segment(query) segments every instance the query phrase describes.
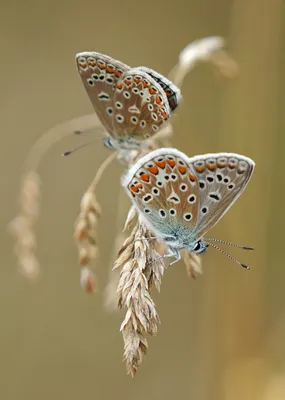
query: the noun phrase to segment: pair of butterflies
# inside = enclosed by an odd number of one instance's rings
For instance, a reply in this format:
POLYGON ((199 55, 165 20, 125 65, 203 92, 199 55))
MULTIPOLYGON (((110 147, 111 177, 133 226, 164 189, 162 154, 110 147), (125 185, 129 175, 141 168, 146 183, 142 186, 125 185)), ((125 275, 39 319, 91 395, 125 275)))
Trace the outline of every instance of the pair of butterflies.
MULTIPOLYGON (((122 185, 131 199, 144 223, 155 235, 157 239, 165 243, 169 250, 168 256, 175 256, 175 262, 180 259, 180 250, 185 249, 192 252, 203 253, 211 246, 219 250, 243 267, 248 268, 211 242, 220 242, 249 250, 253 248, 234 245, 230 243, 208 238, 206 242, 203 237, 222 217, 244 190, 249 181, 255 166, 253 160, 242 155, 227 153, 208 154, 189 158, 183 153, 175 149, 169 148, 152 151, 138 160, 122 179, 122 185)), ((132 68, 103 54, 92 52, 77 53, 76 60, 79 73, 96 113, 110 136, 105 139, 105 146, 121 150, 141 149, 143 141, 153 136, 169 118, 181 100, 180 90, 164 76, 146 67, 132 68)))

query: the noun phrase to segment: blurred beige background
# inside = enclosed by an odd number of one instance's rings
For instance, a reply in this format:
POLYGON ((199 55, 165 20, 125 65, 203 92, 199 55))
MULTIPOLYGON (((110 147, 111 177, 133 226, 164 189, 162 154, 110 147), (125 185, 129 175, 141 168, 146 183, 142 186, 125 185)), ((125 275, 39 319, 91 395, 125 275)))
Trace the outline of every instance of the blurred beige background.
POLYGON ((0 313, 1 317, 0 372, 0 398, 4 400, 46 400, 95 398, 124 400, 135 399, 256 400, 280 400, 285 398, 285 354, 284 235, 285 199, 283 163, 284 149, 284 80, 285 60, 284 3, 280 0, 178 0, 168 3, 149 0, 140 3, 107 1, 2 1, 0 18, 1 72, 0 111, 1 115, 1 246, 0 313), (44 131, 66 120, 91 112, 92 108, 76 70, 74 56, 78 51, 95 50, 108 54, 130 65, 146 65, 166 74, 176 62, 180 50, 192 40, 211 35, 221 35, 228 40, 230 52, 240 65, 240 76, 234 81, 218 80, 209 66, 199 66, 187 77, 183 87, 184 100, 174 121, 175 132, 174 145, 189 155, 221 151, 238 152, 253 158, 257 164, 256 172, 245 193, 212 232, 211 236, 256 247, 255 253, 230 252, 252 267, 249 273, 211 249, 203 258, 204 275, 195 282, 188 280, 182 263, 167 271, 163 280, 161 295, 155 294, 155 299, 162 322, 157 337, 149 339, 149 351, 135 379, 127 377, 122 363, 123 345, 119 329, 124 313, 108 314, 103 307, 103 291, 111 264, 110 251, 116 234, 110 228, 115 220, 119 180, 123 167, 115 163, 106 172, 105 179, 115 181, 113 192, 101 183, 98 196, 105 209, 100 224, 101 267, 96 270, 100 280, 100 292, 90 297, 83 292, 78 281, 77 253, 73 241, 73 224, 78 212, 80 199, 98 167, 109 153, 99 142, 65 159, 59 155, 77 141, 66 140, 53 147, 41 164, 42 190, 42 214, 38 226, 38 256, 43 267, 39 283, 31 284, 19 275, 11 238, 5 227, 18 211, 17 199, 23 162, 31 146, 44 131))

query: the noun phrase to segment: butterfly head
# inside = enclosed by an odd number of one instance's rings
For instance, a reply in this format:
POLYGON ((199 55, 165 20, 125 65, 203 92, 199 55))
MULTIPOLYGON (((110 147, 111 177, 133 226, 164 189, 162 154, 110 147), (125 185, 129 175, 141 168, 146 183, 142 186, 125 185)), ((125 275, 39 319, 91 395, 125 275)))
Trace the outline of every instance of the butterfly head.
POLYGON ((166 235, 162 237, 161 238, 161 239, 168 247, 179 250, 186 249, 197 254, 200 254, 206 252, 209 246, 208 242, 207 244, 203 239, 195 240, 193 240, 192 235, 187 234, 183 234, 183 233, 187 233, 180 230, 179 230, 170 235, 166 235))

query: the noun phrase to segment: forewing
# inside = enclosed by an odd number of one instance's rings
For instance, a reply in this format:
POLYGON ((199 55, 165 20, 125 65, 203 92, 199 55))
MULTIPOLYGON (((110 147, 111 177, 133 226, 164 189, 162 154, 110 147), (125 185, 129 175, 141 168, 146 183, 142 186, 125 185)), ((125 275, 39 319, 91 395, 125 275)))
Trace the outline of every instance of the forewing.
POLYGON ((197 182, 193 173, 191 173, 188 163, 188 157, 184 154, 174 149, 159 149, 141 158, 130 170, 122 182, 123 186, 134 203, 150 226, 156 231, 165 235, 169 234, 169 226, 176 227, 183 226, 187 229, 192 229, 197 225, 198 203, 198 195, 197 182))
POLYGON ((170 115, 170 109, 166 95, 160 85, 146 73, 135 68, 125 72, 117 82, 114 97, 113 108, 115 131, 119 138, 131 137, 137 140, 144 140, 154 135, 159 130, 163 123, 167 121, 170 115))
POLYGON ((167 97, 168 101, 171 111, 172 112, 176 109, 180 102, 182 98, 180 89, 172 82, 164 76, 156 71, 151 69, 147 67, 141 66, 143 67, 137 67, 137 69, 141 69, 140 70, 145 72, 149 75, 161 86, 165 93, 167 97))
POLYGON ((123 73, 129 69, 130 67, 106 55, 95 52, 84 52, 76 54, 76 62, 78 70, 84 86, 92 104, 94 109, 100 120, 108 132, 112 135, 114 131, 114 123, 112 113, 112 109, 114 92, 117 82, 123 73))
POLYGON ((197 224, 195 230, 197 238, 201 237, 220 220, 225 213, 238 198, 245 188, 254 170, 254 162, 250 159, 241 155, 228 153, 219 153, 215 154, 208 154, 188 159, 193 172, 197 178, 199 191, 199 205, 197 224))

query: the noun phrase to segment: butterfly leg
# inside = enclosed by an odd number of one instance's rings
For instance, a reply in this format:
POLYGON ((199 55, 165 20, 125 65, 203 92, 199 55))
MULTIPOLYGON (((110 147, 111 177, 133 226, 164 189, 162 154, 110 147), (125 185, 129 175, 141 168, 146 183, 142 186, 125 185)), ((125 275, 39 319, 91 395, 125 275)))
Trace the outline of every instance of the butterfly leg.
POLYGON ((174 264, 180 260, 181 260, 181 255, 179 251, 180 250, 175 249, 171 249, 167 256, 172 256, 176 258, 171 262, 169 263, 168 267, 172 266, 174 264))

